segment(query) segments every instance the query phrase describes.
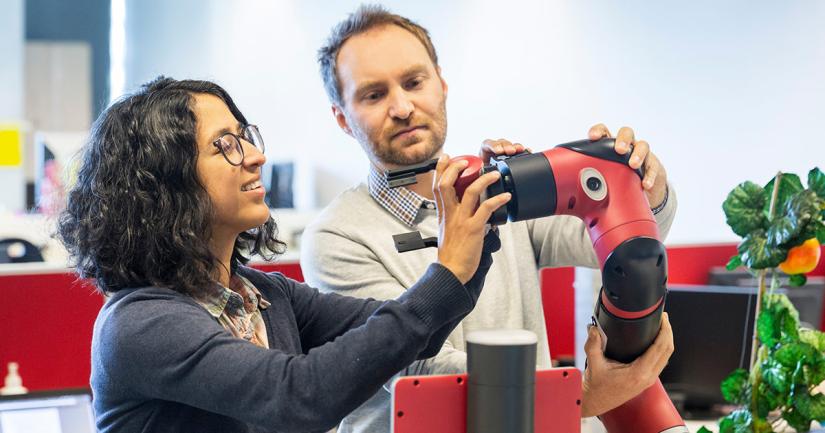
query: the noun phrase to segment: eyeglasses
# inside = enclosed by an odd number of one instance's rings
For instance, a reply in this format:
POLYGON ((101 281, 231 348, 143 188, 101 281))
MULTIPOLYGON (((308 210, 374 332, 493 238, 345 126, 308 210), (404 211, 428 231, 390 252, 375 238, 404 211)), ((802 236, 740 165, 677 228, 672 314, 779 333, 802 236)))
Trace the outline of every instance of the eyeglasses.
POLYGON ((230 132, 224 134, 217 139, 212 144, 219 149, 228 163, 234 166, 238 166, 242 164, 244 159, 244 152, 241 139, 251 144, 263 154, 265 150, 265 146, 259 130, 256 125, 247 125, 242 128, 240 137, 230 132))

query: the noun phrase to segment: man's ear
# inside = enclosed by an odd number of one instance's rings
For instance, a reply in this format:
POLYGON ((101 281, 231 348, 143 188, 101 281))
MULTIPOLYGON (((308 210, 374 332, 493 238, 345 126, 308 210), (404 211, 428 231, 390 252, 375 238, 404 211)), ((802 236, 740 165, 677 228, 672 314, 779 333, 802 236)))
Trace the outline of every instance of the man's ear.
POLYGON ((353 134, 342 108, 334 104, 330 107, 338 125, 342 131, 351 136, 353 136, 353 134))
POLYGON ((442 75, 440 66, 436 66, 436 68, 437 74, 441 83, 442 88, 445 98, 446 98, 448 91, 448 86, 442 75))

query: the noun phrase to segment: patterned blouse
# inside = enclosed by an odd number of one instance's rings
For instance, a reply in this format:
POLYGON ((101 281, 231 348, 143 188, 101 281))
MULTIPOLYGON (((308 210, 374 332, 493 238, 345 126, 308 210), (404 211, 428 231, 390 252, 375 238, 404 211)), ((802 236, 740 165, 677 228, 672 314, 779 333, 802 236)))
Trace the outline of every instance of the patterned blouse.
POLYGON ((269 307, 270 303, 262 298, 261 294, 249 280, 238 275, 232 275, 229 284, 229 288, 220 286, 221 290, 220 295, 205 301, 197 300, 228 332, 237 337, 241 338, 261 347, 269 348, 265 325, 262 318, 261 311, 269 307))

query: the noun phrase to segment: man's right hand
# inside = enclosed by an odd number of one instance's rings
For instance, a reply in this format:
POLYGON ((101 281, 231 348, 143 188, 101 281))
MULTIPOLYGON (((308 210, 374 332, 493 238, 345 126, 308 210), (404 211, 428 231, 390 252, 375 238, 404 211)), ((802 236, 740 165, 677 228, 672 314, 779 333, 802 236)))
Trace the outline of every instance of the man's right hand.
POLYGON ((600 334, 594 325, 588 331, 588 338, 585 347, 588 363, 583 379, 582 417, 598 416, 617 407, 635 397, 649 387, 653 385, 666 365, 674 349, 673 336, 667 313, 663 313, 659 334, 647 351, 631 363, 624 364, 609 360, 603 354, 600 334))
POLYGON ((433 184, 433 192, 436 203, 439 227, 438 246, 438 262, 448 269, 465 285, 472 277, 476 271, 480 261, 486 225, 494 211, 509 201, 511 197, 511 193, 503 193, 487 199, 479 204, 480 197, 487 187, 499 179, 500 175, 496 170, 477 178, 465 191, 460 202, 457 196, 454 185, 461 172, 467 167, 467 161, 450 162, 448 155, 443 155, 438 159, 433 184))

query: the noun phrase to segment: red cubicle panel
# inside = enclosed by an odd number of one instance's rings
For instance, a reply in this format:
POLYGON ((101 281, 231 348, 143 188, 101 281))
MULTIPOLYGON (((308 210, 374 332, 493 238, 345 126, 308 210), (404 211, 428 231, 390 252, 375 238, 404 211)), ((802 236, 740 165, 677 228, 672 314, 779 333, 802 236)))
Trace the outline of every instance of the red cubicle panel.
POLYGON ((104 299, 88 283, 78 280, 76 275, 68 272, 56 273, 0 276, 0 315, 2 322, 0 329, 0 375, 4 376, 7 362, 17 362, 24 386, 31 390, 88 387, 90 371, 90 347, 93 323, 104 299))
MULTIPOLYGON (((31 391, 55 389, 89 387, 91 340, 93 325, 99 310, 103 304, 103 299, 88 282, 79 280, 75 274, 68 271, 60 271, 51 273, 0 275, 0 363, 0 382, 5 375, 7 362, 17 362, 24 385, 31 391)), ((253 266, 267 272, 278 271, 293 279, 304 281, 299 266, 296 262, 257 265, 253 266)))
POLYGON ((542 302, 545 314, 545 321, 548 337, 551 356, 553 360, 566 359, 572 359, 575 355, 575 296, 573 284, 575 273, 574 268, 569 267, 561 268, 545 268, 540 271, 540 279, 542 294, 542 302))
POLYGON ((732 256, 737 253, 736 244, 709 244, 703 245, 672 246, 667 248, 668 262, 668 282, 672 284, 694 284, 703 285, 708 283, 709 272, 711 268, 718 266, 725 266, 732 256))

